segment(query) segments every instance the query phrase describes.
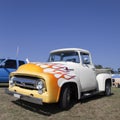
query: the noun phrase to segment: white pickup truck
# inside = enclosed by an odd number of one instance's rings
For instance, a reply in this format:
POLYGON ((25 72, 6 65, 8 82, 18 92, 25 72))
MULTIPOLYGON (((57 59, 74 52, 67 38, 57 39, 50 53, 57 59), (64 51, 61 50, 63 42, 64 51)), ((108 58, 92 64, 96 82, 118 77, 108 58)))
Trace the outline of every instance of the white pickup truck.
POLYGON ((25 100, 31 102, 40 104, 45 103, 59 103, 61 108, 66 109, 71 103, 71 99, 78 99, 78 100, 87 95, 91 95, 102 92, 106 95, 109 96, 111 93, 111 74, 109 70, 101 69, 99 70, 95 69, 94 64, 93 66, 91 55, 89 51, 81 49, 75 48, 68 48, 64 49, 60 49, 51 51, 50 54, 48 62, 43 63, 37 62, 33 62, 20 66, 17 71, 11 73, 9 83, 9 87, 8 94, 13 95, 19 99, 25 100))

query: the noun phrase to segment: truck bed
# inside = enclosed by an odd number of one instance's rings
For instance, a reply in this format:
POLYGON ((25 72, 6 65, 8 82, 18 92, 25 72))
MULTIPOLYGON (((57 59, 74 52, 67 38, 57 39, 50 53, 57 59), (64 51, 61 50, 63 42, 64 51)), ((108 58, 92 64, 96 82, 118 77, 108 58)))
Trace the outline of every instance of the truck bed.
POLYGON ((106 73, 111 74, 111 70, 109 69, 95 69, 96 73, 96 75, 100 74, 101 73, 106 73))

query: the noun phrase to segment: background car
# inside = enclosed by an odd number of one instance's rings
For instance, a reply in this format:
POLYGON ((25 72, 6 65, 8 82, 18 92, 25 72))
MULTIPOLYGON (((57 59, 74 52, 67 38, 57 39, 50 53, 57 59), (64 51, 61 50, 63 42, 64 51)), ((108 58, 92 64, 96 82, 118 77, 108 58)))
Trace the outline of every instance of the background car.
POLYGON ((26 61, 14 59, 5 58, 7 59, 2 58, 1 60, 0 58, 0 83, 8 83, 9 79, 9 74, 14 71, 17 70, 18 67, 26 63, 24 62, 26 61))

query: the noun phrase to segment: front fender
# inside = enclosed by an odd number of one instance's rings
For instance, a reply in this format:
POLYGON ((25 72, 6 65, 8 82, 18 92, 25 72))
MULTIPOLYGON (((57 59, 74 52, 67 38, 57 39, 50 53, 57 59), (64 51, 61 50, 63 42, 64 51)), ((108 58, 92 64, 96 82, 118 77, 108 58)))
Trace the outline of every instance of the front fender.
POLYGON ((98 74, 96 77, 96 78, 98 85, 98 91, 105 91, 105 86, 106 80, 111 79, 111 75, 106 73, 100 73, 102 74, 98 74))
POLYGON ((77 88, 78 98, 79 100, 81 96, 81 85, 79 79, 76 78, 78 77, 74 77, 73 79, 68 80, 64 78, 60 78, 58 81, 58 85, 61 89, 63 85, 67 84, 72 83, 76 84, 77 88))

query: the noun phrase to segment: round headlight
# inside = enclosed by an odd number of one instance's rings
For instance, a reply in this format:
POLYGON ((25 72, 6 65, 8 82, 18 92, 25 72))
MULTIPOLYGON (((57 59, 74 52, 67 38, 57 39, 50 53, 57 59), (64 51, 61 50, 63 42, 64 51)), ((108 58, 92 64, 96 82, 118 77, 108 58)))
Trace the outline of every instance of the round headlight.
POLYGON ((14 77, 12 77, 9 79, 9 83, 11 87, 12 86, 14 85, 14 77))
POLYGON ((43 89, 44 87, 44 83, 41 81, 40 80, 37 84, 36 88, 39 90, 43 89))

